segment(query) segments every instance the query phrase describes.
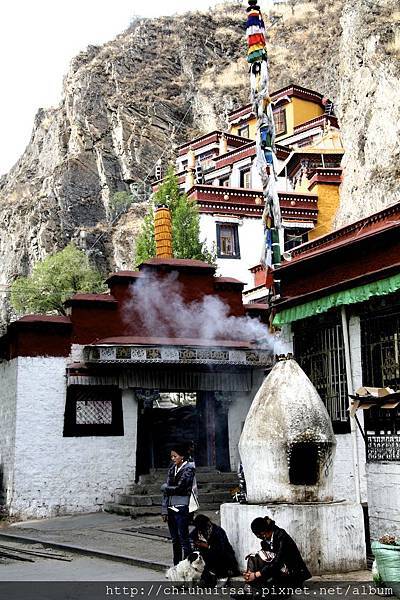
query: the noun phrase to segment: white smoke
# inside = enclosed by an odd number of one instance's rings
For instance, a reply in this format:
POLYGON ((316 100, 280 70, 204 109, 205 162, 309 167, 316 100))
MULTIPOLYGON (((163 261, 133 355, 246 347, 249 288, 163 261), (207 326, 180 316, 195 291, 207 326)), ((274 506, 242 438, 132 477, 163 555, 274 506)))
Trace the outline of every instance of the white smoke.
POLYGON ((286 353, 288 350, 280 339, 269 332, 268 326, 249 316, 239 317, 229 315, 230 307, 215 295, 206 295, 199 301, 185 302, 182 284, 177 280, 178 274, 172 273, 160 278, 146 272, 146 276, 138 280, 131 288, 132 299, 126 306, 125 317, 127 322, 134 318, 134 314, 140 314, 143 335, 155 337, 170 337, 200 339, 216 343, 219 340, 231 340, 252 342, 277 354, 286 353))

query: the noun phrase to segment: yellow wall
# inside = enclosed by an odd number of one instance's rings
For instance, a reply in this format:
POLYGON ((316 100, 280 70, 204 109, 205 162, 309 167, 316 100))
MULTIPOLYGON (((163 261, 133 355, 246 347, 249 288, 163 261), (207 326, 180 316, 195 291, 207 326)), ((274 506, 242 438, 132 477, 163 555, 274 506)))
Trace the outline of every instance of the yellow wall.
POLYGON ((339 184, 329 184, 319 183, 310 190, 313 194, 318 195, 318 219, 315 228, 309 232, 309 240, 316 238, 331 232, 333 228, 333 222, 339 206, 339 184))
POLYGON ((229 132, 233 135, 239 135, 238 131, 247 124, 249 125, 249 139, 251 140, 255 140, 256 136, 257 126, 257 122, 255 118, 252 118, 247 121, 248 122, 244 121, 239 124, 232 125, 229 132))
POLYGON ((324 114, 324 109, 316 103, 298 98, 292 97, 292 101, 284 106, 286 114, 286 133, 276 137, 277 141, 286 137, 293 135, 295 127, 324 114))
POLYGON ((302 124, 307 121, 323 115, 324 111, 323 107, 316 103, 305 100, 298 98, 293 98, 292 104, 294 108, 294 120, 293 125, 295 127, 302 124))
MULTIPOLYGON (((291 102, 283 106, 286 114, 286 133, 276 137, 277 141, 286 137, 293 135, 295 127, 324 114, 324 109, 320 105, 310 101, 299 98, 292 97, 291 102)), ((247 124, 249 125, 249 139, 254 140, 256 136, 257 123, 255 117, 239 124, 232 125, 229 132, 234 135, 238 135, 238 130, 247 124)))

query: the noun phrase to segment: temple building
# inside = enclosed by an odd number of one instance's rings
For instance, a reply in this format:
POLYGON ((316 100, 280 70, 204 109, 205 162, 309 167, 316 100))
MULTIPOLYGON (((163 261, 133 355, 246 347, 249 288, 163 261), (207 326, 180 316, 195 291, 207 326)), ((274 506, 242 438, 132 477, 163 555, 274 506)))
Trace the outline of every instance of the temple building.
MULTIPOLYGON (((198 204, 200 215, 201 236, 210 248, 216 249, 218 272, 224 276, 237 278, 245 283, 246 302, 260 303, 266 295, 265 285, 255 291, 251 269, 259 264, 263 240, 263 227, 261 219, 264 207, 262 186, 256 162, 256 120, 250 104, 228 113, 227 132, 215 131, 189 141, 179 147, 176 169, 180 185, 198 204)), ((341 144, 338 122, 333 113, 332 103, 320 93, 295 85, 290 85, 271 94, 276 130, 276 145, 278 185, 283 224, 280 239, 282 251, 290 250, 304 241, 329 231, 337 208, 341 178, 341 161, 344 151, 341 144)), ((152 189, 157 189, 162 180, 156 180, 152 189)))
POLYGON ((337 439, 337 454, 342 457, 343 477, 337 480, 338 490, 346 498, 358 496, 368 507, 371 536, 375 539, 386 533, 400 536, 400 498, 398 492, 400 484, 400 395, 387 403, 382 400, 366 404, 358 413, 359 428, 349 416, 349 396, 362 387, 400 389, 400 261, 400 203, 292 249, 290 261, 283 262, 279 270, 282 298, 274 304, 274 326, 281 328, 300 365, 311 379, 328 409, 337 439), (352 464, 350 480, 346 469, 352 464))
MULTIPOLYGON (((259 321, 251 319, 242 301, 242 283, 234 279, 215 276, 215 268, 200 261, 155 258, 143 263, 137 272, 123 271, 112 274, 107 281, 109 294, 77 294, 66 302, 68 316, 29 315, 11 323, 1 341, 0 437, 1 482, 3 501, 10 514, 22 518, 48 517, 68 513, 99 510, 134 485, 141 477, 161 467, 163 477, 169 462, 170 444, 177 440, 195 443, 197 467, 209 470, 207 477, 218 479, 216 473, 236 471, 238 461, 238 442, 245 416, 266 369, 271 365, 272 347, 264 341, 269 329, 259 321)), ((160 512, 159 484, 154 496, 145 496, 146 512, 160 512)), ((125 495, 123 505, 136 502, 125 495)))

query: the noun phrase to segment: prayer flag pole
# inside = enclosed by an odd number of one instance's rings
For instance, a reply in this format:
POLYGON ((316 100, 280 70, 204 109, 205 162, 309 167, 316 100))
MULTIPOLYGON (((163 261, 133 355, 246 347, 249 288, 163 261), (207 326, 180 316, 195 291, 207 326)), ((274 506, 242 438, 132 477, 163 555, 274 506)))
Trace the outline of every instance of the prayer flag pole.
MULTIPOLYGON (((258 171, 262 182, 265 206, 263 214, 264 234, 264 241, 261 262, 267 271, 277 268, 281 263, 279 232, 282 226, 279 198, 277 190, 277 162, 275 150, 275 128, 269 88, 268 57, 267 53, 264 21, 257 0, 248 0, 247 15, 247 28, 246 32, 248 45, 247 60, 250 65, 250 77, 251 99, 253 106, 253 111, 257 119, 256 150, 256 159, 258 171)), ((280 298, 280 280, 274 279, 274 298, 280 298)))

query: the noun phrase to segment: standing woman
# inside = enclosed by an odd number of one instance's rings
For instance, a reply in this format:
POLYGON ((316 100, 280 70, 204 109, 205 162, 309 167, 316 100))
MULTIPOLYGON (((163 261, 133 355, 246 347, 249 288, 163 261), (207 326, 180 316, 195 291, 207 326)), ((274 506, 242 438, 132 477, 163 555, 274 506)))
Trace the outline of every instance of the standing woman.
POLYGON ((164 494, 162 504, 162 513, 164 521, 167 521, 172 540, 173 548, 173 559, 174 565, 177 565, 181 560, 189 555, 191 551, 191 546, 189 536, 189 505, 195 473, 194 463, 188 461, 187 449, 183 445, 175 444, 171 450, 171 458, 172 464, 168 470, 167 481, 161 486, 161 490, 164 494))

